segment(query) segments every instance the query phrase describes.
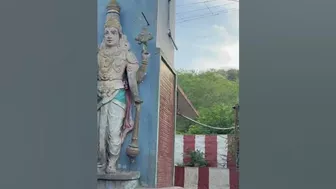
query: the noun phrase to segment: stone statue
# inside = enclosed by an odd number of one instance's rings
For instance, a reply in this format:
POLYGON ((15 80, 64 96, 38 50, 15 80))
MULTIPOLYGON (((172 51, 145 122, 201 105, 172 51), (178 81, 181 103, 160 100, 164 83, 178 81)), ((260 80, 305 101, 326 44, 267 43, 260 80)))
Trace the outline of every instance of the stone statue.
MULTIPOLYGON (((104 28, 104 38, 98 50, 98 81, 97 86, 98 104, 97 108, 98 134, 99 138, 98 147, 98 155, 97 170, 99 174, 113 173, 117 172, 116 165, 120 155, 121 146, 127 134, 133 129, 134 125, 130 112, 133 101, 136 105, 142 103, 138 90, 139 74, 142 76, 144 71, 138 62, 134 54, 131 50, 126 36, 123 34, 119 16, 120 8, 115 0, 112 0, 107 7, 108 13, 104 28), (138 70, 142 70, 140 74, 138 70)), ((142 63, 146 67, 150 55, 147 51, 142 51, 142 63)))

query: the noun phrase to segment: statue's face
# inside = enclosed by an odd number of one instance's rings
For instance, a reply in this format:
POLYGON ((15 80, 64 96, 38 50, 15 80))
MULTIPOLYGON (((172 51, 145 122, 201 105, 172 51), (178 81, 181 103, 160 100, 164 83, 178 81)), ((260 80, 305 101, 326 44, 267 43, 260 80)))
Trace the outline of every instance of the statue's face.
POLYGON ((104 39, 106 45, 109 46, 115 46, 119 44, 119 34, 118 29, 113 27, 108 27, 110 28, 105 28, 104 39))

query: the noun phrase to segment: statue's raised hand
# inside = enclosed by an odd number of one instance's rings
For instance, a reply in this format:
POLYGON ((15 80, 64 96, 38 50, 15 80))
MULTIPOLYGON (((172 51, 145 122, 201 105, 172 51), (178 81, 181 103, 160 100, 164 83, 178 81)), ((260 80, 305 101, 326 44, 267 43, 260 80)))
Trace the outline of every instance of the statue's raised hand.
POLYGON ((146 51, 142 51, 142 61, 148 61, 150 57, 150 53, 146 51))
POLYGON ((135 96, 134 99, 135 104, 142 104, 143 102, 140 98, 139 96, 135 96))

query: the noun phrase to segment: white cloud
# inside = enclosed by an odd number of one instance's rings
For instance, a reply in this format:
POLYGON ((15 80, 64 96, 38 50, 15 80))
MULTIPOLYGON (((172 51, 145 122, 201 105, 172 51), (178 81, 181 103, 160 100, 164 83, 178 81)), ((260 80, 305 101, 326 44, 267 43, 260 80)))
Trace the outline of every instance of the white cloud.
MULTIPOLYGON (((227 24, 223 25, 217 24, 212 26, 214 33, 218 39, 216 44, 200 44, 196 47, 202 50, 202 51, 209 52, 209 56, 204 56, 192 60, 192 64, 194 68, 201 70, 212 69, 227 69, 234 68, 239 69, 239 10, 239 3, 232 2, 227 8, 229 10, 227 14, 223 14, 223 17, 227 17, 228 21, 227 24)), ((224 2, 228 2, 228 0, 221 0, 224 2)))
POLYGON ((213 28, 220 31, 226 32, 226 30, 224 26, 217 25, 213 25, 213 28))
POLYGON ((228 69, 232 68, 239 69, 239 37, 236 35, 232 35, 228 32, 226 27, 219 25, 213 25, 213 29, 215 30, 218 35, 218 43, 214 44, 200 44, 195 48, 201 49, 206 54, 208 51, 209 55, 207 56, 203 56, 196 58, 192 60, 192 64, 194 69, 202 70, 213 69, 228 69))
POLYGON ((232 66, 234 68, 239 68, 239 41, 236 41, 235 43, 231 45, 227 45, 222 48, 227 52, 228 52, 230 59, 231 60, 227 63, 230 68, 232 66))
POLYGON ((194 59, 193 58, 192 63, 193 67, 199 70, 216 69, 227 69, 234 68, 238 69, 239 67, 239 41, 236 41, 236 42, 229 45, 223 44, 225 45, 221 45, 209 47, 203 47, 203 50, 207 50, 215 54, 215 56, 204 56, 200 58, 194 59))
POLYGON ((208 29, 212 36, 211 38, 215 38, 214 42, 208 42, 198 43, 197 45, 193 44, 193 48, 201 49, 202 54, 194 56, 192 59, 192 64, 189 69, 205 70, 210 69, 224 69, 239 68, 239 3, 228 0, 219 0, 217 1, 208 2, 208 4, 218 5, 219 4, 227 4, 226 7, 229 12, 219 15, 228 22, 224 23, 220 23, 216 24, 209 28, 208 29))
POLYGON ((214 35, 219 38, 218 41, 221 41, 221 44, 230 44, 234 43, 239 39, 238 35, 232 34, 232 33, 228 31, 227 27, 219 25, 213 25, 212 27, 215 31, 214 30, 214 35))

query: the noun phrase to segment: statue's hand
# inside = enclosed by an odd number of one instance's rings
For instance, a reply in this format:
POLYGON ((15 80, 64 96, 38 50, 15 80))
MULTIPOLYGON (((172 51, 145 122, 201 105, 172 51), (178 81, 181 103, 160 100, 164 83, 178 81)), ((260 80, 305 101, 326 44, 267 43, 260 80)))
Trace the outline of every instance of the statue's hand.
POLYGON ((135 104, 142 104, 143 102, 140 98, 139 96, 135 96, 134 99, 135 104))
POLYGON ((150 53, 146 51, 143 51, 142 54, 142 60, 144 61, 148 61, 150 57, 150 53))

